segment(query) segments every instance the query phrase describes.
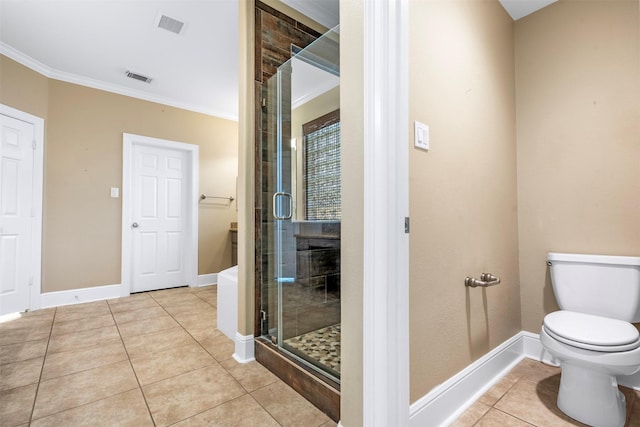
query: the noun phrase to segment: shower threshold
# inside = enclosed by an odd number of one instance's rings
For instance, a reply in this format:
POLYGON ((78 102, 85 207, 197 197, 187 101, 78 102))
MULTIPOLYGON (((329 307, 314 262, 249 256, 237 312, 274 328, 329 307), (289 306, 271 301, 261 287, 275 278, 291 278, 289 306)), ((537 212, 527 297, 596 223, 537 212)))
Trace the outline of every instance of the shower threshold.
POLYGON ((331 379, 327 374, 321 374, 321 369, 317 368, 312 369, 311 364, 305 361, 300 357, 295 355, 290 351, 272 344, 270 340, 264 337, 256 337, 255 346, 255 357, 258 362, 307 399, 337 423, 340 418, 340 384, 331 379))

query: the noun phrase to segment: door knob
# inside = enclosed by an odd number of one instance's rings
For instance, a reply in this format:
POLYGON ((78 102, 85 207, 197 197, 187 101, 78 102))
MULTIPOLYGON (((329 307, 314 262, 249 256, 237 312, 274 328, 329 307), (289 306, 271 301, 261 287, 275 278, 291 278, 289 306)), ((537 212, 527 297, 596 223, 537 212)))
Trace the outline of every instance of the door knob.
POLYGON ((136 222, 135 221, 132 225, 132 228, 138 228, 139 226, 140 225, 136 222))

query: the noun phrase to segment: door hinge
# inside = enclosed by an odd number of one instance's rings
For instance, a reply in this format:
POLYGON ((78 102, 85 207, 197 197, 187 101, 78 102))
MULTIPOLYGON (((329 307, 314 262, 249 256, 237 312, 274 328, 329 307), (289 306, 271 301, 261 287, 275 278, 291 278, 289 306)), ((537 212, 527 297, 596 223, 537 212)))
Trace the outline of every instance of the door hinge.
POLYGON ((31 277, 33 276, 29 277, 28 284, 28 286, 33 286, 33 277, 31 277))
POLYGON ((410 219, 409 217, 405 217, 404 222, 404 231, 407 235, 410 231, 410 219))
POLYGON ((262 321, 266 321, 266 312, 263 310, 260 311, 260 316, 262 321))
POLYGON ((32 149, 35 150, 36 150, 37 146, 37 141, 34 139, 32 142, 32 149))

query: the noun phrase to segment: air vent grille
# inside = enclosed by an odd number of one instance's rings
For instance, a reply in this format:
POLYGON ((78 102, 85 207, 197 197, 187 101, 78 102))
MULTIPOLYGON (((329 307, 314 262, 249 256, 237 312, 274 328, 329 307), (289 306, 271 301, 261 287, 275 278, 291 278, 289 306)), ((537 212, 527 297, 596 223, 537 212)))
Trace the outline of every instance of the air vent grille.
POLYGON ((151 83, 152 79, 152 78, 132 72, 127 70, 126 72, 125 70, 125 75, 130 78, 141 81, 147 83, 151 83))
POLYGON ((184 26, 184 22, 174 19, 165 15, 161 15, 158 24, 158 28, 161 28, 176 34, 180 34, 184 26))

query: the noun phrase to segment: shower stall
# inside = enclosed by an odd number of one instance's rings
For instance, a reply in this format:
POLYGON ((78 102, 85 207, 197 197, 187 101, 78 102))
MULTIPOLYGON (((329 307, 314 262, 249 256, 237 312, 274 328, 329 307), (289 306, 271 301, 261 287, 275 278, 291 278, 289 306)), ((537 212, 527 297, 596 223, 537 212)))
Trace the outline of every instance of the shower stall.
POLYGON ((262 138, 260 153, 262 157, 261 186, 262 201, 261 246, 260 321, 260 334, 286 356, 316 373, 338 384, 340 380, 340 310, 341 158, 340 124, 339 31, 337 26, 302 50, 292 45, 291 59, 278 67, 277 72, 262 86, 261 132, 262 138))

